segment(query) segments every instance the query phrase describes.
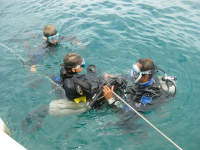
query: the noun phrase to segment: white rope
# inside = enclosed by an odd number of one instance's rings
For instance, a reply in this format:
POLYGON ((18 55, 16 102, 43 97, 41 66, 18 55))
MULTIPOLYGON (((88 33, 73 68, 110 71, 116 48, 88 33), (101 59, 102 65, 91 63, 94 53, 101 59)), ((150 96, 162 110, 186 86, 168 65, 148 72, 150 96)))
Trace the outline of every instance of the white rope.
POLYGON ((5 47, 11 51, 13 53, 15 53, 13 50, 4 45, 0 43, 0 45, 4 46, 5 47))
POLYGON ((166 138, 172 143, 173 143, 178 149, 183 150, 169 138, 158 129, 146 119, 138 112, 127 103, 113 91, 112 91, 114 94, 116 96, 128 106, 136 113, 141 117, 155 129, 166 138))
POLYGON ((13 50, 6 46, 0 43, 0 45, 4 46, 5 47, 11 51, 15 57, 19 59, 19 58, 25 62, 24 58, 23 58, 18 54, 16 54, 13 50))
MULTIPOLYGON (((1 45, 5 47, 11 51, 15 57, 19 59, 20 60, 20 59, 24 61, 25 63, 25 59, 23 58, 18 54, 17 54, 10 48, 1 43, 0 44, 1 45)), ((48 79, 49 79, 49 81, 55 84, 56 84, 56 83, 52 81, 53 80, 48 77, 49 76, 38 74, 40 73, 36 73, 40 76, 45 77, 48 79)), ((20 62, 21 62, 22 61, 20 61, 20 62)), ((58 84, 57 83, 57 85, 58 85, 58 84)))
MULTIPOLYGON (((0 44, 1 45, 10 50, 17 59, 22 63, 22 62, 21 61, 25 62, 25 59, 23 58, 18 54, 17 54, 10 48, 1 43, 0 44)), ((45 77, 52 83, 58 86, 55 90, 54 88, 55 91, 58 87, 62 87, 60 85, 56 83, 51 79, 47 76, 46 75, 42 75, 38 73, 35 74, 38 74, 40 76, 45 77)), ((62 89, 64 92, 66 91, 62 88, 62 89)), ((24 64, 22 64, 22 65, 23 65, 24 64)))

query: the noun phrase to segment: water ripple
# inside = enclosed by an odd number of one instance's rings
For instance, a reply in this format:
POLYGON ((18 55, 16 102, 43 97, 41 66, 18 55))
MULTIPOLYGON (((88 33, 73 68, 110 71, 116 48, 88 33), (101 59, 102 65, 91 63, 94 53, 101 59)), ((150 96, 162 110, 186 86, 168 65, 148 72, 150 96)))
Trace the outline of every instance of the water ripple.
MULTIPOLYGON (((66 1, 44 0, 40 1, 32 0, 27 1, 17 0, 12 2, 3 0, 0 3, 0 20, 1 18, 0 32, 2 36, 1 42, 12 48, 18 46, 13 50, 25 57, 26 49, 22 43, 29 43, 30 48, 37 46, 43 41, 42 36, 42 31, 45 25, 49 24, 53 24, 61 35, 72 35, 77 37, 83 44, 86 48, 82 50, 80 45, 74 45, 69 42, 61 42, 58 53, 48 59, 41 62, 42 65, 49 64, 52 68, 48 70, 50 73, 55 72, 58 76, 59 72, 59 63, 66 54, 70 52, 77 52, 85 58, 87 64, 94 64, 104 73, 117 74, 129 71, 134 63, 140 58, 147 57, 153 59, 156 65, 166 71, 168 75, 178 76, 177 85, 178 89, 176 99, 161 108, 154 113, 150 114, 151 120, 157 122, 160 128, 174 138, 186 149, 194 149, 199 146, 198 142, 192 142, 190 136, 194 137, 198 127, 199 121, 198 109, 200 104, 198 97, 199 81, 200 53, 200 21, 200 2, 197 0, 190 1, 186 0, 156 0, 152 1, 144 0, 119 0, 109 1, 95 0, 91 1, 85 0, 70 0, 66 1), (35 35, 40 35, 36 41, 35 35)), ((69 137, 74 137, 66 141, 60 129, 68 128, 78 116, 69 117, 58 119, 53 121, 50 117, 45 120, 46 124, 41 130, 35 133, 31 138, 27 135, 23 135, 22 140, 20 131, 15 131, 13 137, 22 143, 32 143, 24 145, 33 150, 36 142, 39 148, 46 146, 57 149, 62 148, 78 148, 87 149, 89 144, 90 148, 96 148, 94 142, 104 145, 112 149, 124 149, 137 148, 142 149, 142 145, 154 149, 159 146, 152 147, 152 142, 158 138, 150 128, 147 134, 141 135, 144 139, 138 138, 136 134, 126 132, 122 134, 121 129, 119 131, 112 126, 110 130, 101 125, 109 119, 116 121, 112 116, 105 118, 99 114, 99 118, 95 118, 96 114, 90 114, 85 119, 90 121, 75 125, 76 129, 69 133, 69 137), (113 145, 112 141, 124 143, 121 145, 113 145), (55 131, 54 134, 50 135, 51 130, 55 131), (145 137, 151 137, 146 142, 145 137), (106 139, 111 140, 109 144, 106 139), (96 137, 94 140, 90 137, 96 137), (131 146, 124 146, 128 144, 131 146)), ((0 111, 4 118, 9 118, 11 122, 13 121, 10 126, 15 126, 20 130, 19 126, 13 118, 19 118, 18 123, 33 109, 41 103, 47 103, 55 98, 53 94, 46 96, 46 92, 51 91, 50 83, 32 85, 38 79, 21 68, 21 64, 15 60, 7 49, 1 47, 1 76, 1 80, 2 98, 0 111), (23 110, 18 117, 16 111, 23 110)), ((48 71, 41 67, 40 74, 45 73, 48 71)), ((158 139, 164 143, 166 143, 165 139, 158 139)), ((196 141, 200 138, 196 137, 196 141)))

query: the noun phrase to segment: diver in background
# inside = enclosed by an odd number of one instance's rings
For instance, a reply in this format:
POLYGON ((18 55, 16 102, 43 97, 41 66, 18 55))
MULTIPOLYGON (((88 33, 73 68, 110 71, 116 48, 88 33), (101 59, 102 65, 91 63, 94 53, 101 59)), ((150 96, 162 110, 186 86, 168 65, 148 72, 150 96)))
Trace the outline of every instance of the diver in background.
MULTIPOLYGON (((133 65, 130 76, 135 79, 135 83, 130 83, 133 84, 129 86, 130 90, 129 91, 125 91, 125 93, 123 97, 134 109, 140 112, 145 112, 151 109, 159 107, 162 103, 170 100, 175 97, 176 91, 176 87, 174 82, 172 81, 165 81, 169 83, 168 84, 167 86, 164 81, 159 80, 157 76, 155 75, 157 72, 157 68, 153 61, 154 60, 152 60, 148 58, 141 58, 143 59, 139 59, 137 63, 133 65)), ((116 111, 125 112, 129 112, 131 109, 127 106, 122 107, 113 95, 113 88, 109 88, 106 84, 103 88, 103 94, 105 98, 108 102, 110 106, 114 108, 116 111)))
POLYGON ((52 55, 56 52, 57 48, 57 44, 62 40, 65 39, 71 42, 71 43, 82 44, 76 37, 72 36, 60 36, 56 29, 53 25, 46 25, 43 30, 43 33, 45 41, 44 43, 38 46, 39 47, 31 51, 28 55, 27 54, 29 64, 31 65, 31 70, 29 71, 36 71, 36 64, 42 59, 44 55, 52 55))

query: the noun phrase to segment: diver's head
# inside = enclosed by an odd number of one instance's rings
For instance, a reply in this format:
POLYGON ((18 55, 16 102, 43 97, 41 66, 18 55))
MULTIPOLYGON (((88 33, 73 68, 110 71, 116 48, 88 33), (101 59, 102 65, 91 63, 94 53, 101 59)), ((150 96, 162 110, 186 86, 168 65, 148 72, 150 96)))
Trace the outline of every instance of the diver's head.
POLYGON ((85 60, 78 54, 74 53, 70 53, 68 54, 64 57, 63 62, 61 65, 64 66, 63 74, 66 74, 70 72, 73 73, 77 73, 81 72, 84 67, 85 69, 85 60))
POLYGON ((43 30, 44 38, 46 41, 52 44, 56 44, 58 41, 60 37, 60 36, 57 32, 55 27, 52 25, 46 25, 43 30))
POLYGON ((148 58, 142 58, 141 60, 140 58, 136 64, 133 64, 133 69, 131 71, 131 77, 132 75, 135 79, 135 82, 144 83, 148 82, 156 72, 155 69, 156 67, 153 61, 154 60, 152 60, 148 58))

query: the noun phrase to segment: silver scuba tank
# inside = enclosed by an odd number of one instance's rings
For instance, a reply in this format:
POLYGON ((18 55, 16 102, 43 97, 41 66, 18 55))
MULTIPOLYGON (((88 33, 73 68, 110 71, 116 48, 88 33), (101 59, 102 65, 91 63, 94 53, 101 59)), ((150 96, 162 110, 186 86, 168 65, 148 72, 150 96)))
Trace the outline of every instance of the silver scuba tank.
POLYGON ((175 95, 176 91, 176 85, 174 81, 175 80, 178 78, 174 77, 173 78, 170 76, 166 76, 168 77, 162 77, 162 81, 161 79, 160 82, 162 89, 169 92, 170 94, 175 95))

